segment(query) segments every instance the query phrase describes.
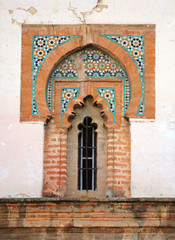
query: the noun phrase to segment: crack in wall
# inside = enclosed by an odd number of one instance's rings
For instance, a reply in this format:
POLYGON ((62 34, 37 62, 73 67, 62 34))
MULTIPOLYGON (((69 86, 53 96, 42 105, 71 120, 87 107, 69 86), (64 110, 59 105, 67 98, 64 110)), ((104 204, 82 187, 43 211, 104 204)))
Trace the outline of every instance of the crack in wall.
POLYGON ((73 13, 80 22, 85 23, 86 23, 86 18, 94 13, 94 11, 98 13, 102 11, 103 9, 108 8, 108 5, 103 4, 103 0, 91 0, 91 5, 89 1, 88 5, 89 4, 88 6, 86 1, 86 5, 83 5, 81 0, 75 2, 75 0, 70 0, 69 5, 69 6, 68 10, 73 12, 73 13))
POLYGON ((71 6, 71 1, 69 4, 68 10, 72 11, 73 15, 77 16, 75 17, 78 18, 79 21, 83 23, 85 23, 84 17, 83 20, 80 15, 79 17, 79 15, 76 10, 76 9, 71 6))

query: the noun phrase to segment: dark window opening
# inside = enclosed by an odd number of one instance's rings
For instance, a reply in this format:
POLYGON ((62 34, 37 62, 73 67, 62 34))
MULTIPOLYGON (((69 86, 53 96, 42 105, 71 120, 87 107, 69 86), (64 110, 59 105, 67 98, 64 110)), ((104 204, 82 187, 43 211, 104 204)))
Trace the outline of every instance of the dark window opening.
POLYGON ((95 130, 97 129, 97 125, 96 123, 92 123, 92 119, 88 116, 84 118, 83 123, 78 124, 78 130, 79 128, 80 132, 78 136, 78 189, 81 190, 96 190, 97 184, 97 155, 97 133, 95 130))

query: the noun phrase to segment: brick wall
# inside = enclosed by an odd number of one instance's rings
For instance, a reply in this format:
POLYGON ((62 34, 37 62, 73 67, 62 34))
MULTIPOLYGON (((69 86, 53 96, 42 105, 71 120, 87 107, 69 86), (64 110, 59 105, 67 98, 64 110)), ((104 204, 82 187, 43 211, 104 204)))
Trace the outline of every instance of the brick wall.
POLYGON ((108 147, 108 156, 107 161, 108 171, 107 169, 108 176, 107 180, 109 188, 112 189, 115 197, 120 197, 124 196, 126 197, 130 197, 131 172, 131 165, 130 158, 131 160, 130 151, 131 145, 130 141, 129 124, 127 120, 123 118, 122 117, 122 121, 121 128, 117 129, 108 129, 108 139, 107 143, 108 147))
POLYGON ((55 124, 53 119, 46 125, 45 129, 44 146, 44 160, 43 164, 44 168, 43 191, 43 196, 64 196, 66 190, 67 168, 66 162, 67 152, 67 129, 63 128, 58 128, 55 124))
POLYGON ((103 121, 100 115, 101 110, 96 107, 94 108, 92 104, 94 100, 89 100, 89 107, 85 104, 85 109, 83 111, 79 106, 79 110, 75 110, 76 114, 72 129, 68 132, 67 128, 58 128, 53 118, 45 128, 44 157, 44 173, 43 192, 43 196, 49 196, 88 197, 106 197, 106 193, 107 189, 111 189, 113 192, 113 197, 130 197, 131 172, 130 153, 130 142, 129 123, 125 118, 121 118, 121 125, 117 128, 108 128, 105 130, 103 125, 103 121), (92 116, 93 121, 97 123, 99 127, 97 130, 98 134, 97 145, 97 166, 98 170, 97 179, 97 191, 89 191, 88 196, 86 192, 77 190, 78 158, 78 145, 77 141, 78 137, 78 131, 77 124, 83 121, 83 119, 85 115, 92 116), (68 180, 67 177, 67 172, 68 174, 68 180))
MULTIPOLYGON (((75 177, 67 179, 67 173, 73 168, 66 162, 77 162, 77 156, 73 159, 67 158, 67 132, 71 124, 68 119, 75 115, 74 109, 76 105, 81 105, 86 97, 90 95, 93 97, 94 103, 101 105, 103 114, 107 117, 104 124, 107 129, 107 155, 106 157, 107 169, 104 174, 98 173, 105 176, 100 181, 100 186, 105 185, 103 194, 98 196, 104 196, 107 189, 113 190, 113 196, 130 196, 131 173, 130 152, 130 141, 129 124, 126 119, 130 117, 141 118, 155 118, 155 112, 154 70, 155 52, 155 31, 153 25, 145 26, 135 26, 127 25, 123 26, 103 25, 79 25, 60 27, 62 26, 48 26, 40 28, 40 26, 23 26, 22 76, 21 91, 21 121, 45 121, 48 117, 52 119, 45 128, 44 151, 44 167, 43 196, 68 196, 77 195, 77 189, 71 190, 70 186, 73 180, 73 185, 76 186, 77 178, 77 169, 71 172, 75 177), (111 68, 107 63, 108 59, 116 60, 116 69, 120 69, 125 74, 119 77, 109 77, 100 75, 93 77, 86 74, 90 71, 89 63, 94 66, 94 71, 100 72, 102 69, 99 64, 101 60, 106 67, 104 72, 111 68), (72 65, 78 77, 58 77, 52 74, 60 62, 68 56, 73 58, 72 65), (99 59, 84 63, 82 60, 81 51, 89 48, 101 51, 99 59), (71 99, 73 100, 66 99, 67 103, 62 104, 62 88, 74 88, 79 89, 78 96, 71 99), (98 88, 102 88, 115 89, 116 93, 112 103, 107 102, 97 91, 98 88), (128 102, 128 108, 124 110, 124 101, 125 89, 123 76, 126 74, 130 82, 130 90, 126 93, 131 96, 128 102), (125 39, 125 43, 130 44, 131 51, 121 44, 121 39, 125 39), (53 98, 50 94, 52 112, 49 107, 49 103, 47 97, 49 91, 53 94, 53 98), (53 88, 46 87, 52 75, 53 82, 53 88), (134 51, 136 51, 141 58, 134 58, 134 51), (108 54, 107 61, 101 58, 104 54, 108 54), (138 115, 141 105, 145 111, 138 115), (39 48, 44 57, 38 55, 39 48), (113 113, 110 111, 111 105, 114 106, 113 113), (113 36, 119 36, 118 40, 114 40, 113 36), (56 44, 54 48, 51 46, 55 40, 56 44), (32 94, 32 106, 31 103, 31 92, 32 94), (138 45, 143 47, 139 49, 138 45), (129 39, 131 35, 133 39, 129 39)), ((100 151, 99 158, 105 155, 100 151)), ((99 195, 95 192, 92 197, 99 195)), ((104 164, 102 169, 106 168, 104 164)))
POLYGON ((111 200, 92 200, 90 201, 86 199, 82 200, 64 200, 54 199, 47 199, 0 199, 0 239, 6 240, 15 239, 39 240, 54 239, 64 240, 71 239, 84 239, 95 240, 99 239, 108 240, 120 239, 149 240, 163 240, 167 239, 171 240, 175 239, 175 220, 174 216, 175 210, 175 199, 124 199, 120 198, 111 200))

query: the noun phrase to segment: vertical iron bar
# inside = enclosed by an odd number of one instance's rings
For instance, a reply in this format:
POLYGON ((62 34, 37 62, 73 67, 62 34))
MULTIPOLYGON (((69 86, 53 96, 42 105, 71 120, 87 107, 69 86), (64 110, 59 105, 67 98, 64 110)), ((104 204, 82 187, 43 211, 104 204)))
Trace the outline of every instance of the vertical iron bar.
POLYGON ((95 190, 94 177, 94 166, 95 168, 94 163, 94 147, 93 149, 94 145, 94 137, 95 131, 93 127, 92 130, 92 190, 95 190))
POLYGON ((88 119, 86 116, 86 190, 88 190, 88 147, 87 149, 88 141, 88 119))
MULTIPOLYGON (((83 147, 82 149, 83 143, 83 130, 81 130, 81 141, 80 139, 81 143, 81 148, 80 163, 80 168, 83 168, 83 147)), ((83 188, 83 183, 82 185, 83 182, 83 177, 82 179, 83 172, 83 171, 84 170, 80 169, 80 190, 84 189, 83 188)))

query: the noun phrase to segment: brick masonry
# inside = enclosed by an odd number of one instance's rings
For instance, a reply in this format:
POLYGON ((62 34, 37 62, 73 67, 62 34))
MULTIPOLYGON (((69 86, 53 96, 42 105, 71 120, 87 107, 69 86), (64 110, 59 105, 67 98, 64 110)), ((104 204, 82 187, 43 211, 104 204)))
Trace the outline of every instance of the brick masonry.
POLYGON ((131 172, 130 151, 130 141, 129 124, 126 119, 122 119, 121 129, 117 129, 109 128, 108 131, 108 138, 107 142, 108 148, 107 167, 107 172, 108 176, 107 178, 108 188, 113 189, 113 193, 115 197, 130 197, 131 172))
MULTIPOLYGON (((105 52, 120 62, 121 66, 125 69, 131 82, 132 97, 130 102, 129 107, 125 113, 127 117, 150 118, 155 118, 155 25, 79 25, 51 26, 23 25, 22 42, 22 63, 21 86, 21 121, 45 121, 49 112, 49 111, 46 101, 46 87, 49 76, 54 67, 60 63, 64 58, 78 50, 82 49, 90 44, 105 52), (144 36, 144 54, 142 58, 144 58, 144 94, 145 110, 143 116, 137 116, 137 113, 140 102, 141 94, 141 84, 139 72, 135 61, 125 48, 103 36, 106 36, 117 35, 115 34, 123 36, 144 36), (32 81, 34 72, 32 66, 33 53, 32 49, 33 45, 33 36, 58 36, 63 36, 63 35, 67 36, 64 40, 60 37, 57 47, 51 49, 47 49, 47 54, 43 52, 43 48, 40 54, 46 57, 40 66, 38 71, 34 90, 32 81), (37 107, 40 115, 36 116, 31 114, 32 91, 35 91, 37 107)), ((49 46, 52 48, 53 43, 50 40, 49 46)), ((38 62, 39 65, 42 62, 38 62)))
POLYGON ((99 239, 108 240, 122 239, 147 240, 156 240, 175 239, 175 199, 133 199, 121 198, 109 200, 103 199, 96 200, 94 199, 75 200, 71 199, 43 199, 0 199, 0 239, 4 240, 19 239, 36 239, 34 240, 53 239, 65 240, 70 239, 91 239, 95 240, 99 239))
MULTIPOLYGON (((60 128, 60 124, 59 117, 57 117, 58 121, 54 118, 49 122, 45 129, 44 156, 44 173, 43 192, 43 196, 73 196, 71 197, 86 196, 81 191, 77 191, 77 175, 78 167, 75 168, 78 160, 77 151, 78 153, 78 145, 75 144, 77 140, 77 127, 73 126, 74 134, 72 137, 68 133, 68 128, 60 128), (67 135, 69 138, 69 146, 72 147, 67 157, 68 146, 67 148, 67 135), (73 175, 74 177, 67 179, 67 171, 73 175), (72 152, 76 152, 73 156, 72 152)), ((129 123, 126 119, 121 117, 121 103, 116 107, 117 117, 119 121, 115 127, 112 126, 111 121, 103 122, 107 127, 106 135, 107 141, 107 147, 100 150, 100 142, 102 142, 104 133, 102 135, 102 130, 97 134, 101 136, 98 140, 97 168, 99 168, 98 173, 101 178, 97 176, 98 182, 98 190, 93 193, 88 193, 93 197, 106 197, 106 193, 107 189, 111 189, 113 192, 113 196, 118 197, 130 197, 131 172, 130 153, 130 142, 129 123), (101 172, 100 168, 105 169, 105 165, 107 165, 106 174, 101 172), (101 167, 101 159, 103 159, 101 167)), ((92 119, 100 125, 100 112, 98 118, 92 119)), ((86 116, 90 112, 92 117, 93 107, 86 112, 86 116)), ((121 101, 121 95, 116 96, 117 102, 121 101)), ((55 112, 56 116, 60 116, 60 114, 56 114, 59 107, 55 107, 55 112)), ((116 88, 118 93, 120 88, 120 84, 116 88)), ((68 112, 74 111, 73 106, 68 112)), ((93 101, 98 103, 97 99, 93 99, 93 101)), ((92 90, 90 87, 90 92, 94 95, 92 90)), ((58 91, 60 87, 58 84, 58 91)), ((67 123, 71 126, 70 122, 67 123)))
POLYGON ((47 125, 45 129, 44 148, 44 159, 43 166, 44 170, 43 189, 43 195, 46 196, 64 196, 66 188, 67 170, 66 158, 67 156, 67 129, 63 128, 57 128, 53 120, 52 119, 48 125, 47 125))
MULTIPOLYGON (((69 188, 68 167, 68 131, 71 126, 69 119, 75 116, 75 106, 84 104, 86 96, 91 96, 95 104, 102 106, 100 114, 106 116, 105 122, 107 143, 106 172, 104 179, 101 179, 101 183, 105 180, 105 188, 112 190, 114 197, 130 197, 131 169, 130 157, 131 159, 129 124, 129 118, 155 118, 155 78, 154 74, 155 58, 155 25, 141 25, 137 26, 131 25, 81 25, 49 26, 23 25, 22 44, 21 106, 21 121, 45 121, 44 156, 43 169, 44 167, 43 188, 43 196, 57 196, 61 197, 70 196, 69 188), (66 72, 67 64, 62 64, 66 58, 71 68, 71 73, 57 76, 52 73, 60 66, 61 74, 66 72), (128 107, 125 106, 125 93, 128 97, 128 107), (113 67, 115 64, 115 77, 111 74, 114 74, 113 67), (126 78, 129 83, 125 84, 126 78), (130 89, 126 91, 126 86, 130 89)), ((71 158, 69 161, 77 161, 77 158, 71 158)), ((75 173, 74 183, 76 182, 76 175, 75 173)), ((100 152, 97 157, 100 159, 100 152)), ((93 196, 97 197, 98 193, 93 196)))

